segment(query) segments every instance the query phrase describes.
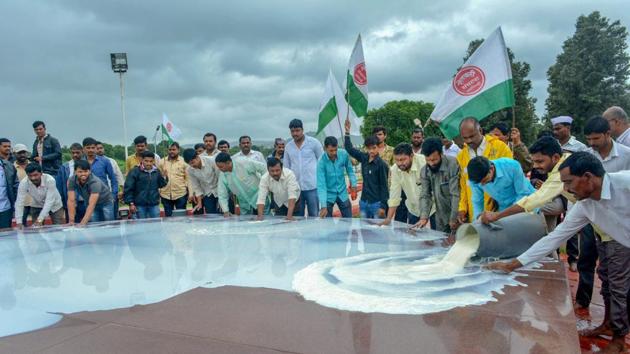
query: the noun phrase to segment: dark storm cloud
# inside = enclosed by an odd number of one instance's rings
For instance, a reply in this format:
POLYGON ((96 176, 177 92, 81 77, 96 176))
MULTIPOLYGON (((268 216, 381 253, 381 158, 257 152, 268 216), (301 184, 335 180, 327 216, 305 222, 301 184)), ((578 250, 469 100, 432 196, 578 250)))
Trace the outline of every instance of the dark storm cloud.
POLYGON ((314 129, 320 97, 329 67, 341 79, 357 33, 363 34, 370 86, 370 106, 377 107, 392 99, 411 99, 436 100, 459 65, 470 40, 486 36, 501 24, 507 41, 518 58, 532 64, 533 94, 539 99, 538 114, 543 114, 546 92, 546 72, 561 49, 562 42, 572 34, 576 17, 598 9, 606 16, 630 23, 622 1, 600 1, 587 4, 570 1, 448 1, 306 1, 298 2, 276 1, 219 2, 199 1, 128 1, 31 0, 1 3, 0 11, 4 16, 0 26, 3 54, 0 58, 0 99, 3 135, 13 137, 15 142, 28 143, 33 140, 29 122, 35 119, 46 119, 52 133, 68 144, 89 135, 115 143, 122 143, 118 78, 109 69, 109 52, 128 51, 130 70, 126 77, 126 103, 130 139, 137 134, 151 135, 164 111, 183 130, 185 143, 197 141, 203 132, 211 130, 230 140, 246 133, 263 140, 287 135, 287 121, 301 116, 309 129, 314 129))

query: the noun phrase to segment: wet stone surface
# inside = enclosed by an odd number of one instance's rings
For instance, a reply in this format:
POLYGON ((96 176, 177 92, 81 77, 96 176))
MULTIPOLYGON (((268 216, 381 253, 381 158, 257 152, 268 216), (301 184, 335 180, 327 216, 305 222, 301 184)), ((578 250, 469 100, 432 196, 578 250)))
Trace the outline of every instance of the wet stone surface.
MULTIPOLYGON (((390 298, 401 293, 400 287, 389 284, 374 286, 379 280, 366 275, 394 266, 418 265, 444 256, 443 235, 430 232, 408 233, 402 223, 384 229, 360 220, 313 220, 290 223, 275 219, 259 222, 205 218, 175 218, 161 221, 111 224, 83 229, 48 229, 20 234, 0 234, 0 336, 0 353, 31 352, 62 353, 212 352, 389 353, 429 352, 538 353, 573 353, 579 350, 569 290, 562 265, 556 261, 543 263, 542 268, 523 272, 528 275, 509 279, 481 271, 478 266, 469 264, 454 278, 467 279, 464 283, 442 279, 423 279, 424 295, 440 296, 438 287, 445 287, 453 307, 413 312, 413 307, 394 313, 345 311, 333 303, 322 306, 293 292, 294 274, 318 262, 334 261, 344 265, 370 264, 368 268, 336 268, 335 275, 345 281, 345 289, 390 298), (464 290, 468 297, 477 292, 477 303, 463 301, 464 290), (361 283, 353 283, 353 272, 362 273, 361 283)), ((402 285, 405 298, 414 299, 419 287, 412 281, 402 285)))

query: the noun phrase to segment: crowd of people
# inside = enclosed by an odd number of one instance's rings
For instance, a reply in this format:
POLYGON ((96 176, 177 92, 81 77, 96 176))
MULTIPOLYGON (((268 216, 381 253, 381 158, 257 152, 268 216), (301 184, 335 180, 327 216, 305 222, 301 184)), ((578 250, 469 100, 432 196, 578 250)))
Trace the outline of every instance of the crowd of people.
POLYGON ((251 215, 260 220, 271 214, 295 221, 295 216, 332 217, 336 207, 342 217, 353 217, 352 202, 361 186, 359 208, 361 217, 375 219, 383 227, 395 220, 409 224, 410 228, 428 227, 451 234, 461 225, 477 219, 487 224, 521 212, 543 213, 550 233, 517 259, 507 263, 491 263, 489 268, 510 271, 536 261, 551 253, 566 240, 570 269, 581 273, 575 306, 587 308, 591 302, 596 263, 606 305, 606 319, 600 327, 584 331, 583 335, 613 335, 613 345, 622 345, 629 328, 628 296, 630 287, 630 210, 627 206, 630 195, 630 121, 622 108, 612 107, 585 122, 584 131, 588 147, 572 135, 572 117, 564 116, 551 118, 551 130, 543 131, 529 148, 521 141, 519 130, 498 122, 485 135, 477 119, 470 117, 461 121, 459 129, 461 145, 440 137, 426 137, 419 127, 410 132, 410 141, 393 147, 387 144, 387 129, 377 126, 359 150, 350 139, 350 122, 346 121, 342 150, 337 137, 328 136, 322 142, 305 134, 302 121, 295 119, 289 123, 290 140, 275 139, 273 152, 267 157, 253 149, 250 136, 239 137, 239 153, 230 156, 228 142, 211 133, 204 134, 202 143, 182 150, 177 142, 170 143, 167 156, 161 158, 149 150, 146 137, 140 135, 134 139, 135 153, 126 159, 124 175, 114 159, 104 156, 103 144, 91 137, 70 145, 71 160, 62 163, 61 143, 48 133, 44 121, 35 121, 33 127, 36 137, 31 149, 4 138, 0 139, 0 228, 42 226, 48 218, 52 224, 85 224, 128 216, 139 219, 160 217, 162 204, 166 218, 191 203, 195 214, 251 215), (119 201, 129 206, 127 210, 118 210, 119 201))

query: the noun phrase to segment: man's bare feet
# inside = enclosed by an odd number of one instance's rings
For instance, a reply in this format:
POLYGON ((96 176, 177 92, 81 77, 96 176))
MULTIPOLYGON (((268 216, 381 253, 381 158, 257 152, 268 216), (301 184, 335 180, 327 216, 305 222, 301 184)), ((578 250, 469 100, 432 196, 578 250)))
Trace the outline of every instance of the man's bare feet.
POLYGON ((610 343, 599 353, 602 353, 611 354, 626 353, 626 350, 625 337, 622 337, 614 336, 610 343))
POLYGON ((613 335, 612 331, 609 326, 608 323, 603 323, 599 326, 591 329, 587 329, 580 331, 579 330, 579 335, 585 337, 591 337, 604 336, 608 336, 612 337, 613 335))

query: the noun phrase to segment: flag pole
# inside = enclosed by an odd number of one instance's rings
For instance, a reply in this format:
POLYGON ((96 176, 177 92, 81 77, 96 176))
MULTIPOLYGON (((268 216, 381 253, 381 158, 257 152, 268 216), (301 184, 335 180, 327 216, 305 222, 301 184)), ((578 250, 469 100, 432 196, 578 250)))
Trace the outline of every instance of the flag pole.
POLYGON ((426 121, 422 128, 423 128, 424 131, 427 128, 431 121, 431 120, 430 116, 426 121))
POLYGON ((345 97, 347 105, 346 120, 347 121, 349 121, 350 103, 349 98, 349 89, 347 79, 346 80, 346 90, 345 97))
POLYGON ((340 129, 341 136, 341 140, 343 141, 345 133, 342 127, 341 120, 338 109, 337 112, 337 119, 340 129))
POLYGON ((158 133, 161 129, 160 130, 161 126, 162 125, 158 125, 155 131, 154 136, 154 153, 158 154, 157 153, 157 149, 158 145, 157 139, 158 133))
POLYGON ((512 111, 512 128, 516 128, 516 119, 514 106, 511 107, 512 111))
MULTIPOLYGON (((346 118, 344 123, 349 121, 350 104, 349 97, 349 87, 347 80, 347 74, 346 76, 346 91, 344 99, 346 100, 347 111, 346 112, 346 118)), ((340 130, 341 128, 341 123, 339 115, 339 111, 338 113, 338 119, 340 126, 340 130)), ((345 132, 342 128, 342 133, 346 133, 345 132)), ((345 134, 343 135, 342 136, 342 140, 343 138, 345 134)))

